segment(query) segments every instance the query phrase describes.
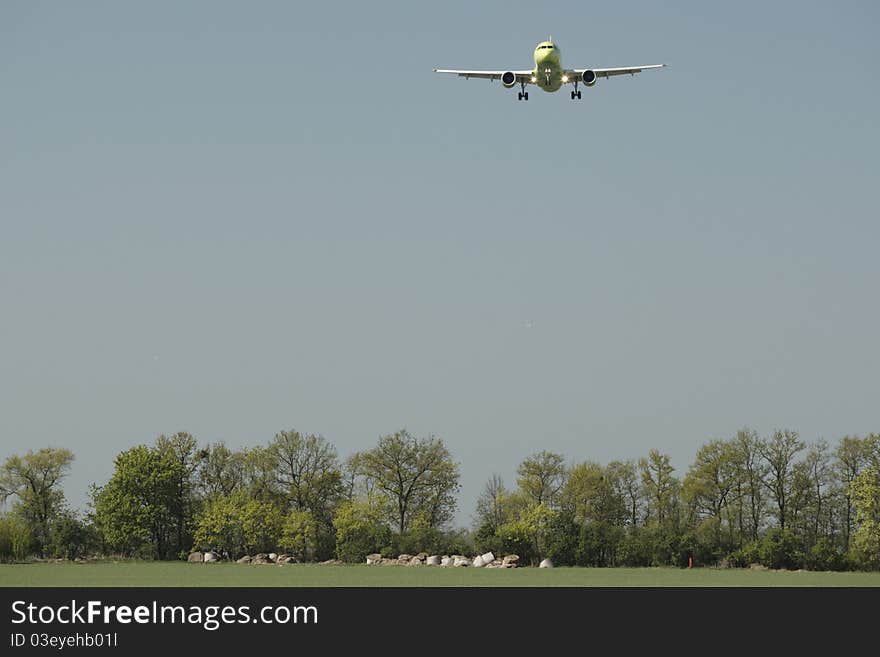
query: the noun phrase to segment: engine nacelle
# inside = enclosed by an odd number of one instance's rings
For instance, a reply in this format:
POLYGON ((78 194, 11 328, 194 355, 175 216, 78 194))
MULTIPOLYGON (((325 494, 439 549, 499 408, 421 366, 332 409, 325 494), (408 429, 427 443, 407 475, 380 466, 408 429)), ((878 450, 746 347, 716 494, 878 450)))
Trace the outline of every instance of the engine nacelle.
POLYGON ((514 87, 517 81, 516 76, 512 71, 506 71, 501 76, 501 80, 502 84, 505 88, 509 88, 514 87))
POLYGON ((597 81, 597 75, 594 71, 590 70, 585 70, 582 74, 582 81, 587 87, 591 87, 595 85, 597 81))

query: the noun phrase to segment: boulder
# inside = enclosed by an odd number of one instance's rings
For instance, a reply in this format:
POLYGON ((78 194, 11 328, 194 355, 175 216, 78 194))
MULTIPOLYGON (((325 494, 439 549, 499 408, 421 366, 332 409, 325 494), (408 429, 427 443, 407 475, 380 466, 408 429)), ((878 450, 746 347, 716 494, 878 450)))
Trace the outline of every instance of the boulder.
POLYGON ((415 556, 411 558, 411 560, 406 564, 409 566, 419 566, 423 565, 421 559, 417 556, 415 556))
POLYGON ((197 551, 189 554, 187 561, 190 562, 201 562, 204 560, 204 556, 201 551, 197 551))
POLYGON ((371 565, 382 563, 383 559, 382 555, 378 553, 374 553, 366 556, 366 564, 371 565))
POLYGON ((439 556, 433 555, 426 558, 426 565, 433 566, 437 566, 441 565, 441 559, 439 556))
POLYGON ((540 562, 539 567, 540 568, 554 568, 553 563, 551 559, 550 558, 546 558, 540 562))
POLYGON ((267 558, 270 562, 274 562, 277 560, 277 556, 279 556, 275 553, 268 553, 267 558))
POLYGON ((252 558, 251 563, 257 565, 262 565, 270 563, 267 558, 266 554, 261 553, 256 555, 252 558))
POLYGON ((245 555, 236 561, 236 563, 241 564, 247 564, 251 563, 252 559, 249 555, 245 555))
POLYGON ((456 555, 453 559, 454 559, 453 564, 454 567, 466 567, 471 566, 471 560, 466 557, 460 555, 456 555))
POLYGON ((403 563, 404 562, 408 563, 413 557, 413 555, 405 554, 400 554, 398 557, 398 561, 403 563))
POLYGON ((472 567, 477 568, 482 567, 484 566, 484 562, 483 557, 479 555, 475 557, 471 563, 472 567))
POLYGON ((443 556, 440 561, 440 565, 443 567, 448 567, 453 565, 453 561, 454 561, 451 557, 447 556, 443 556))
POLYGON ((481 555, 484 564, 488 564, 493 562, 495 559, 494 555, 491 551, 481 555))
POLYGON ((206 563, 219 562, 220 558, 218 554, 212 551, 206 551, 203 556, 203 561, 206 563))
POLYGON ((519 560, 521 558, 517 555, 508 555, 503 558, 502 563, 507 564, 517 563, 519 560))

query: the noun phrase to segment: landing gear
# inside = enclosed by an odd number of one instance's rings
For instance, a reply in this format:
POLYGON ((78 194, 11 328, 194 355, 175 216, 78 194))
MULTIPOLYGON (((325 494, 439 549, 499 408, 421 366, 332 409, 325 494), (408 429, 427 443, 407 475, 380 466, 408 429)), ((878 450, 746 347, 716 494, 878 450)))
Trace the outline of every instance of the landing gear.
POLYGON ((523 100, 528 101, 528 92, 525 91, 525 82, 521 80, 521 87, 522 91, 518 93, 518 100, 523 101, 523 100))
POLYGON ((581 99, 581 93, 582 92, 577 89, 578 83, 576 79, 573 84, 574 84, 575 89, 571 93, 571 99, 574 100, 575 98, 580 99, 581 99))

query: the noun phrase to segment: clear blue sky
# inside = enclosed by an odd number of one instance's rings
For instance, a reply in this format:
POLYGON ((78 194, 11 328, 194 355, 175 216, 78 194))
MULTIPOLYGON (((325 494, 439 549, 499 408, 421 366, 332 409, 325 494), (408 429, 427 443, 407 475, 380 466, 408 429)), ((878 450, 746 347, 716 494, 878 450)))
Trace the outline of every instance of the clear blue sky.
POLYGON ((876 2, 603 3, 453 2, 438 3, 2 2, 0 13, 0 457, 45 445, 66 446, 78 455, 65 489, 75 506, 83 504, 89 483, 106 481, 118 451, 180 429, 234 447, 264 443, 285 427, 324 434, 344 457, 398 428, 442 437, 462 465, 460 524, 468 523, 481 484, 495 471, 512 485, 516 463, 541 448, 599 462, 641 456, 654 446, 669 453, 681 476, 701 443, 748 425, 763 433, 790 426, 809 440, 880 430, 880 273, 878 211, 880 11, 876 2), (599 83, 577 102, 534 89, 527 104, 496 83, 435 75, 431 68, 528 68, 534 44, 552 34, 572 68, 669 63, 669 69, 599 83))

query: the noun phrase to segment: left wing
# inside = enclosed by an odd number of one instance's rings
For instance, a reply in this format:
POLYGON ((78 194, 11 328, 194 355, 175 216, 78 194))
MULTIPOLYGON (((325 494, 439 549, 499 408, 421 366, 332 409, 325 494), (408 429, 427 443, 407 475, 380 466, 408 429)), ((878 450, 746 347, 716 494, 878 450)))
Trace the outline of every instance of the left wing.
POLYGON ((574 69, 567 72, 571 78, 573 73, 579 79, 585 71, 590 70, 594 72, 598 78, 606 78, 614 76, 630 74, 634 75, 644 70, 665 68, 667 64, 660 64, 656 65, 651 65, 632 67, 606 68, 584 69, 574 69))
POLYGON ((505 73, 510 72, 516 76, 516 83, 526 82, 531 84, 531 79, 534 74, 532 70, 522 71, 497 71, 475 70, 460 70, 434 69, 434 72, 441 73, 455 74, 466 79, 473 78, 493 80, 500 79, 505 73))

